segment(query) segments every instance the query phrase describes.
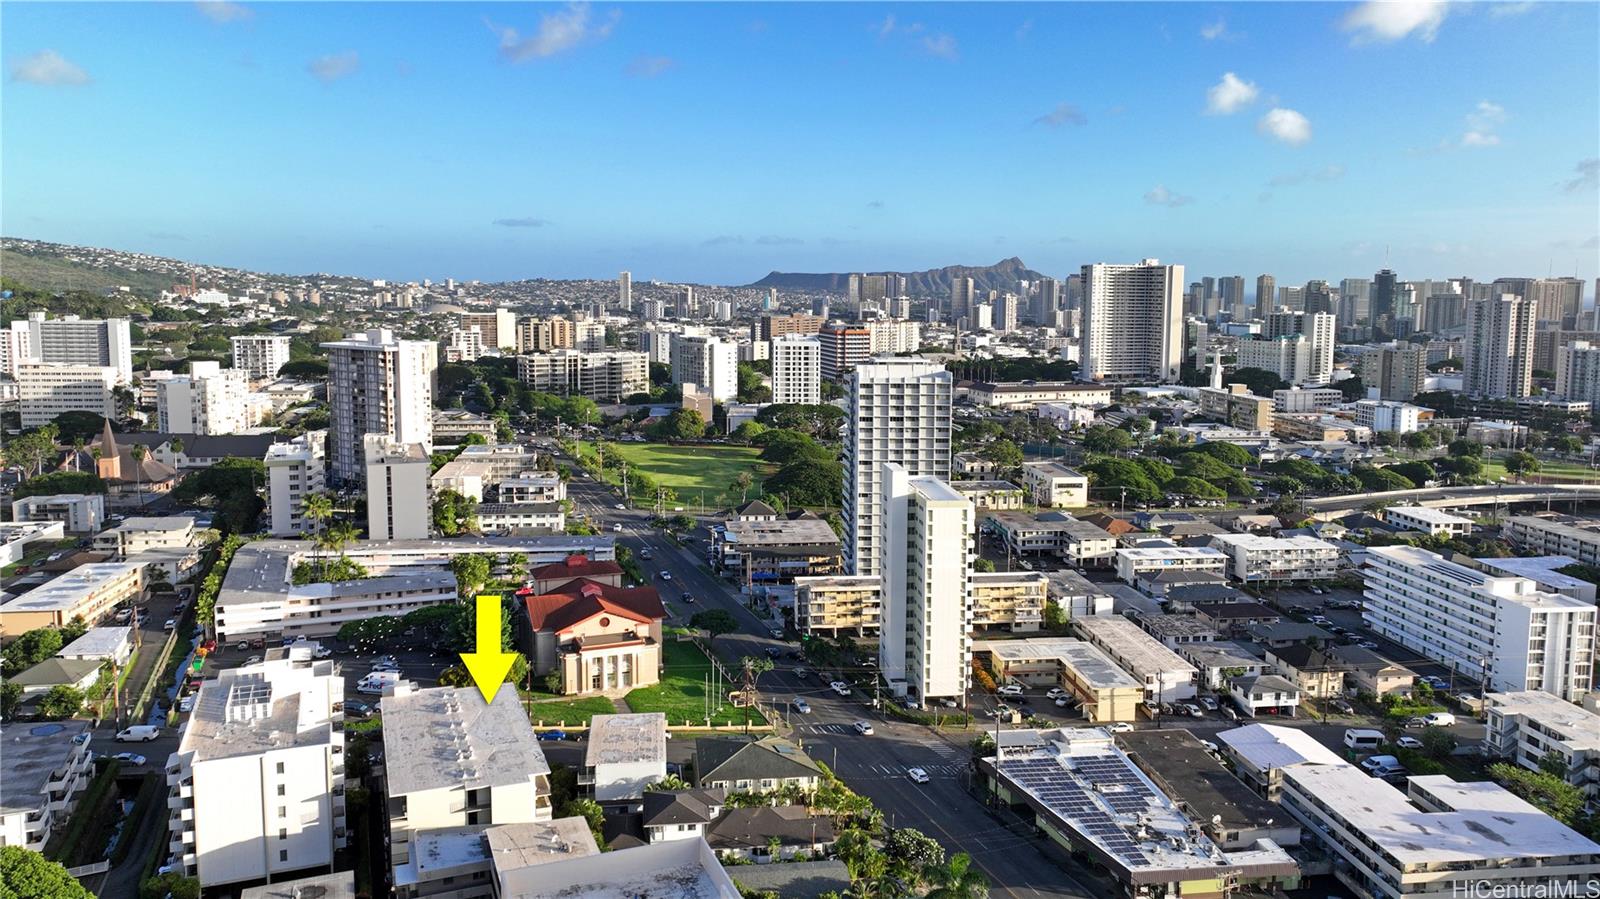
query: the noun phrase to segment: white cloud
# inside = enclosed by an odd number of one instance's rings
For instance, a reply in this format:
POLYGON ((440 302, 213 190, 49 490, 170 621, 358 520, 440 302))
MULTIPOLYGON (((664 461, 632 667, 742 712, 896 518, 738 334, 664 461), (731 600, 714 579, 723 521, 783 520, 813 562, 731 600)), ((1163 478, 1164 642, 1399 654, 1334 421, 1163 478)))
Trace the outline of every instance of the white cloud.
POLYGON ((1498 145, 1501 141, 1496 129, 1506 120, 1506 112, 1502 106, 1487 100, 1482 100, 1466 118, 1467 129, 1460 140, 1463 147, 1482 147, 1498 145))
POLYGON ((1059 128, 1065 125, 1086 125, 1086 118, 1082 111, 1074 104, 1064 102, 1055 107, 1052 111, 1033 120, 1033 124, 1042 125, 1053 128, 1059 128))
POLYGON ((1152 205, 1159 205, 1174 208, 1194 203, 1194 197, 1180 194, 1170 190, 1163 185, 1158 185, 1144 195, 1145 202, 1152 205))
POLYGON ((959 57, 957 42, 952 36, 943 33, 924 37, 921 42, 923 50, 932 56, 953 61, 959 57))
POLYGON ((592 22, 589 3, 571 3, 562 9, 541 16, 538 31, 524 38, 515 27, 490 25, 500 34, 500 53, 511 62, 518 63, 555 56, 587 42, 602 40, 610 36, 621 16, 620 10, 611 10, 602 22, 592 22))
POLYGON ((872 26, 879 38, 884 38, 890 35, 895 30, 896 24, 896 17, 892 14, 888 14, 881 23, 872 26))
POLYGON ((1488 8, 1489 16, 1497 18, 1522 15, 1533 10, 1537 4, 1528 0, 1513 0, 1513 2, 1491 3, 1488 8))
POLYGON ((1208 24, 1203 26, 1200 31, 1202 38, 1209 41, 1214 40, 1231 38, 1232 36, 1227 29, 1226 20, 1220 19, 1214 23, 1208 24))
POLYGON ((329 84, 353 74, 359 69, 359 54, 355 51, 348 51, 343 53, 326 55, 311 60, 307 65, 307 72, 322 83, 329 84))
POLYGON ((1593 190, 1600 187, 1600 157, 1591 157, 1579 161, 1574 168, 1576 177, 1564 183, 1564 191, 1571 193, 1575 193, 1593 190))
POLYGON ((627 67, 626 72, 629 76, 639 78, 653 78, 663 74, 675 67, 677 62, 672 58, 665 56, 638 56, 627 67))
POLYGON ((1341 29, 1353 33, 1352 44, 1395 42, 1414 34, 1425 43, 1431 43, 1448 12, 1447 0, 1366 0, 1348 13, 1341 22, 1341 29))
POLYGON ((1312 134, 1311 124, 1305 116, 1295 110, 1283 108, 1274 108, 1265 114, 1257 123, 1257 130, 1262 134, 1292 146, 1298 146, 1310 141, 1312 134))
POLYGON ((1222 115, 1231 114, 1254 102, 1260 93, 1255 83, 1242 80, 1232 72, 1226 72, 1217 84, 1207 90, 1207 114, 1222 115))
POLYGON ((92 80, 85 70, 65 58, 55 51, 46 49, 39 51, 16 62, 11 69, 11 81, 48 86, 80 86, 89 84, 92 80))
POLYGON ((200 0, 195 5, 199 12, 214 23, 225 24, 237 21, 245 21, 254 17, 254 11, 245 5, 227 0, 200 0))

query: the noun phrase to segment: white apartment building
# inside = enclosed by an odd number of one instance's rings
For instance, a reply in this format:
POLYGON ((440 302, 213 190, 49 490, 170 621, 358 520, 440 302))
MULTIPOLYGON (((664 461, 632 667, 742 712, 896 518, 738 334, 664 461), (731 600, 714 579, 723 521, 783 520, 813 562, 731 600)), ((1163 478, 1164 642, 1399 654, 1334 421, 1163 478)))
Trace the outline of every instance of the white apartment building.
POLYGON ((1489 398, 1518 398, 1528 396, 1532 391, 1532 368, 1535 328, 1534 304, 1514 295, 1504 294, 1497 298, 1472 301, 1467 304, 1467 328, 1463 351, 1464 378, 1463 390, 1470 395, 1489 398))
POLYGON ((444 343, 445 353, 445 361, 458 363, 475 361, 485 355, 485 346, 481 331, 475 326, 470 328, 454 328, 450 330, 444 343))
POLYGON ((263 458, 268 477, 268 504, 271 522, 270 533, 277 537, 292 537, 313 534, 318 525, 304 517, 306 498, 325 490, 325 449, 327 431, 319 430, 300 435, 287 442, 272 444, 263 458))
POLYGON ((573 348, 583 352, 602 352, 606 350, 606 326, 602 321, 591 319, 578 319, 573 326, 573 348))
POLYGON ((166 763, 171 857, 180 870, 206 888, 260 879, 283 879, 293 872, 332 866, 337 851, 347 846, 349 826, 346 816, 343 716, 334 707, 345 699, 344 680, 333 661, 312 661, 309 647, 274 650, 266 661, 223 671, 202 686, 177 748, 166 763))
POLYGON ((897 694, 925 703, 935 698, 965 699, 969 677, 969 635, 972 624, 971 577, 975 511, 970 501, 936 476, 913 476, 904 466, 891 462, 882 465, 882 594, 879 669, 897 694))
POLYGON ((1383 510, 1383 519, 1390 525, 1401 529, 1425 533, 1431 536, 1466 536, 1472 532, 1474 525, 1472 520, 1433 508, 1422 506, 1390 506, 1383 510))
POLYGON ((1033 504, 1049 508, 1080 508, 1088 505, 1089 477, 1069 467, 1053 461, 1025 462, 1022 467, 1023 484, 1033 504))
POLYGON ((274 379, 282 367, 290 361, 291 347, 291 337, 275 335, 244 335, 230 338, 233 368, 245 371, 251 380, 274 379))
POLYGON ((105 517, 104 496, 100 494, 57 494, 29 496, 12 502, 12 522, 62 522, 67 533, 92 534, 101 530, 105 517))
POLYGON ((681 334, 673 336, 672 345, 672 379, 674 384, 695 384, 704 393, 710 394, 715 402, 731 402, 737 396, 737 345, 719 338, 701 335, 681 334))
POLYGON ((1600 714, 1542 690, 1486 694, 1484 708, 1487 722, 1485 745, 1491 756, 1507 759, 1531 771, 1543 772, 1546 758, 1560 758, 1563 780, 1581 790, 1590 802, 1600 799, 1600 714))
POLYGON ((369 539, 376 541, 422 539, 428 536, 431 521, 429 487, 431 465, 429 455, 419 443, 398 443, 383 435, 369 434, 364 437, 369 539))
POLYGON ((1556 381, 1556 394, 1563 398, 1590 402, 1592 407, 1600 407, 1600 347, 1580 339, 1557 348, 1555 361, 1556 381))
POLYGON ((183 548, 190 545, 195 532, 195 519, 187 515, 168 516, 138 516, 126 518, 117 526, 101 532, 93 538, 92 546, 96 552, 110 552, 118 562, 150 550, 183 548))
POLYGON ((518 348, 516 315, 511 310, 502 307, 489 311, 459 313, 457 329, 468 332, 473 328, 477 328, 481 342, 481 349, 501 349, 514 351, 518 348))
POLYGON ((1566 555, 1583 564, 1600 565, 1600 522, 1588 519, 1560 519, 1531 516, 1512 516, 1503 521, 1504 536, 1520 549, 1544 555, 1566 555))
POLYGON ((438 365, 438 346, 435 342, 397 339, 389 329, 371 329, 362 335, 321 345, 329 354, 328 393, 331 409, 328 443, 332 481, 337 484, 360 484, 365 474, 363 438, 369 434, 382 435, 401 443, 420 443, 426 453, 432 450, 433 385, 438 365))
POLYGON ((1082 266, 1081 277, 1084 286, 1082 344, 1080 377, 1085 380, 1114 380, 1176 382, 1182 358, 1183 289, 1184 271, 1183 265, 1161 265, 1156 259, 1146 259, 1135 265, 1097 264, 1082 266))
POLYGON ((1358 895, 1375 899, 1442 899, 1453 896, 1554 896, 1559 888, 1584 890, 1600 864, 1600 847, 1493 782, 1457 782, 1445 775, 1412 776, 1407 779, 1408 794, 1343 762, 1336 764, 1295 763, 1281 769, 1280 804, 1305 827, 1306 838, 1319 842, 1334 858, 1333 874, 1358 895))
POLYGON ((1367 399, 1358 401, 1354 405, 1356 424, 1370 429, 1375 433, 1384 432, 1398 434, 1412 433, 1420 429, 1424 408, 1400 401, 1367 399))
POLYGON ((249 381, 246 371, 239 369, 222 369, 217 361, 196 361, 191 364, 191 372, 186 375, 175 375, 157 382, 158 427, 163 433, 174 434, 220 435, 240 433, 255 424, 250 415, 246 397, 249 392, 249 381))
POLYGON ((1229 556, 1227 572, 1232 578, 1247 583, 1273 583, 1333 580, 1338 574, 1340 554, 1338 547, 1311 536, 1280 537, 1252 534, 1224 534, 1213 537, 1213 544, 1229 556))
MULTIPOLYGON (((50 319, 44 311, 34 311, 24 320, 15 320, 9 325, 13 336, 7 342, 12 366, 29 361, 72 366, 107 367, 115 369, 115 384, 128 385, 132 380, 132 368, 130 326, 128 319, 85 320, 73 315, 50 319)), ((12 368, 6 372, 17 375, 12 368)))
POLYGON ((1278 413, 1304 413, 1325 411, 1344 403, 1342 391, 1334 388, 1306 388, 1292 387, 1287 389, 1281 389, 1273 391, 1273 412, 1278 413))
MULTIPOLYGON (((1289 371, 1294 376, 1280 375, 1294 384, 1326 384, 1331 380, 1333 371, 1333 355, 1336 337, 1336 320, 1334 315, 1327 312, 1279 310, 1268 315, 1265 322, 1264 337, 1269 341, 1298 336, 1304 339, 1289 371)), ((1246 365, 1241 356, 1240 365, 1246 365)))
POLYGON ((51 423, 56 417, 70 411, 86 411, 107 419, 117 419, 117 405, 114 390, 117 385, 118 373, 114 367, 65 364, 25 361, 15 367, 22 428, 32 428, 51 423))
POLYGON ((595 800, 602 803, 638 801, 642 799, 646 786, 660 782, 666 775, 667 718, 662 712, 623 714, 600 714, 593 716, 587 736, 583 769, 578 778, 579 785, 591 792, 595 800))
POLYGON ((65 826, 81 795, 94 777, 91 733, 82 722, 67 721, 62 729, 41 728, 22 722, 13 722, 0 729, 0 740, 5 748, 5 776, 0 779, 0 847, 17 847, 42 852, 53 833, 65 826))
POLYGON ((865 323, 870 336, 869 352, 871 356, 887 355, 914 352, 921 346, 921 324, 915 321, 901 318, 893 319, 876 319, 865 323))
POLYGON ((1449 561, 1434 553, 1408 546, 1369 547, 1363 618, 1370 629, 1485 683, 1486 689, 1498 691, 1541 690, 1574 701, 1591 688, 1596 646, 1596 605, 1559 594, 1541 592, 1533 580, 1515 576, 1496 576, 1449 561))
POLYGON ((882 358, 855 367, 847 382, 847 403, 844 424, 844 478, 842 516, 845 526, 844 552, 850 574, 874 576, 880 572, 881 531, 887 525, 880 522, 884 497, 882 465, 890 461, 903 466, 910 477, 949 478, 951 461, 950 444, 953 377, 941 364, 918 357, 882 358))
POLYGON ((1134 584, 1143 575, 1169 571, 1211 572, 1225 577, 1230 558, 1219 549, 1207 547, 1147 546, 1146 547, 1120 548, 1115 553, 1115 568, 1118 578, 1129 584, 1134 584))
POLYGON ((1120 615, 1078 617, 1073 619, 1072 626, 1084 640, 1099 649, 1143 685, 1146 701, 1159 703, 1184 701, 1197 695, 1198 669, 1131 621, 1120 615))
POLYGON ((449 828, 486 829, 492 825, 551 821, 549 765, 513 685, 502 685, 493 703, 486 702, 477 687, 416 689, 404 681, 382 700, 386 750, 385 771, 390 864, 396 875, 396 894, 403 897, 434 895, 441 888, 405 875, 420 868, 411 865, 413 844, 428 832, 449 828))
POLYGON ((817 404, 821 402, 821 343, 814 336, 784 335, 771 340, 772 382, 772 402, 776 404, 817 404))
POLYGON ((535 391, 566 396, 581 396, 602 404, 618 403, 635 393, 648 392, 650 387, 649 366, 653 358, 645 352, 615 350, 599 352, 584 352, 572 349, 562 349, 518 357, 518 378, 535 391))

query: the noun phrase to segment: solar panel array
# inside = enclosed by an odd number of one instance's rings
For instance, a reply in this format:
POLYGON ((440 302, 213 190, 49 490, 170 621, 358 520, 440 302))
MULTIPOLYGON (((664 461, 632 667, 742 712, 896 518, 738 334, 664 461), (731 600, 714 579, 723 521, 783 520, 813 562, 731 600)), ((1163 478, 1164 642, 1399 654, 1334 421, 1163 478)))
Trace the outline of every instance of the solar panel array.
POLYGON ((1085 781, 1099 785, 1114 786, 1111 790, 1102 790, 1102 796, 1115 811, 1125 814, 1137 814, 1145 812, 1156 799, 1138 776, 1122 759, 1112 756, 1100 756, 1087 758, 1074 758, 1071 762, 1072 769, 1085 781))
POLYGON ((1130 866, 1146 865, 1150 862, 1122 827, 1054 760, 1045 758, 1027 758, 1002 761, 1000 767, 1002 772, 1033 794, 1048 808, 1073 824, 1075 828, 1088 835, 1130 866))

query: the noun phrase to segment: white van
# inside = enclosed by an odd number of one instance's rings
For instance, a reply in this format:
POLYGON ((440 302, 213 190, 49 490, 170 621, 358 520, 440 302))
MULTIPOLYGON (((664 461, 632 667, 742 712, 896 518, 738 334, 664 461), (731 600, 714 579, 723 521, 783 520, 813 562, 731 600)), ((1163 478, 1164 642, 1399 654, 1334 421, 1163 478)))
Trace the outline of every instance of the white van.
POLYGON ((1374 776, 1383 777, 1401 768, 1398 758, 1392 755, 1374 755, 1360 762, 1360 767, 1374 776))
POLYGON ((1457 722, 1455 717, 1452 713, 1444 712, 1434 712, 1428 714, 1423 717, 1424 724, 1427 726, 1452 726, 1457 722))
POLYGON ((373 671, 362 677, 358 683, 356 689, 358 693, 377 695, 382 695, 386 687, 393 686, 399 682, 400 676, 399 672, 385 671, 373 671))
POLYGON ((1367 751, 1375 749, 1384 742, 1384 736, 1381 731, 1368 729, 1347 729, 1344 734, 1343 741, 1346 746, 1357 751, 1367 751))
POLYGON ((127 728, 117 733, 114 738, 116 742, 148 742, 157 739, 161 733, 159 727, 148 725, 135 725, 127 728))

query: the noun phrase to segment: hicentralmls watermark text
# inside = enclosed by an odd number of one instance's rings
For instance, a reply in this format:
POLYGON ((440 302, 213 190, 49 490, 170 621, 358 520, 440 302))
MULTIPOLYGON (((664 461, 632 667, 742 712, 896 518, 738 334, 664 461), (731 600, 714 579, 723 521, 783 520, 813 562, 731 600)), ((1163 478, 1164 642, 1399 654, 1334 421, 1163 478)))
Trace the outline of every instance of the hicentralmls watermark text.
POLYGON ((1600 899, 1600 878, 1563 878, 1531 883, 1510 883, 1488 879, 1452 881, 1452 899, 1600 899))

